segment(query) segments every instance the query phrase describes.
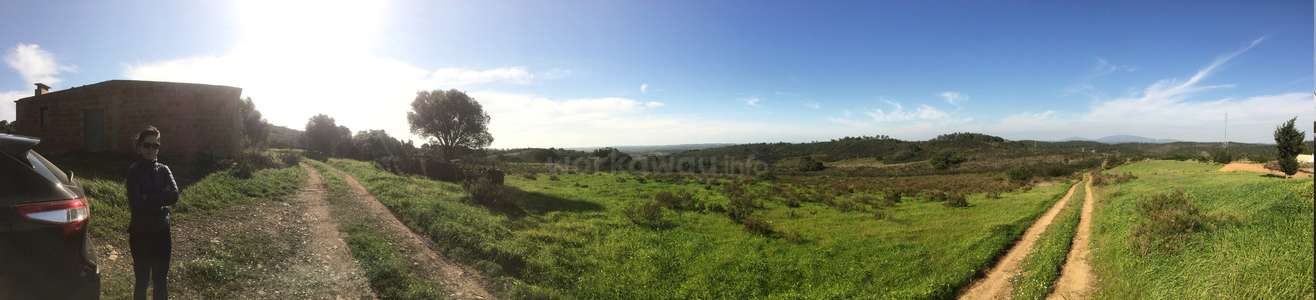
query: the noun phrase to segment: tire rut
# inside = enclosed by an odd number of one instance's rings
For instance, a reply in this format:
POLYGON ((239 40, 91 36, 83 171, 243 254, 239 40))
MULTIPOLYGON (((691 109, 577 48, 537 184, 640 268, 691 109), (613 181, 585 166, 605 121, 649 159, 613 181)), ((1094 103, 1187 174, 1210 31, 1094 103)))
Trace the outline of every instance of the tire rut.
POLYGON ((1038 239, 1072 197, 1077 185, 1071 187, 1063 198, 1058 201, 1031 225, 1020 238, 985 276, 976 281, 969 286, 959 299, 1010 299, 1012 291, 1012 287, 1009 278, 1019 271, 1019 266, 1038 239))
POLYGON ((1088 260, 1090 251, 1089 247, 1092 215, 1096 199, 1094 194, 1091 176, 1088 174, 1085 198, 1078 226, 1071 250, 1062 269, 1061 274, 1057 280, 1053 291, 1047 299, 1086 299, 1091 293, 1095 278, 1088 260))
POLYGON ((362 213, 368 214, 378 221, 380 227, 390 235, 399 238, 395 239, 407 254, 411 262, 416 263, 426 279, 442 283, 449 297, 456 299, 498 299, 485 289, 485 279, 477 272, 465 266, 451 262, 433 249, 430 240, 414 232, 393 215, 391 211, 368 192, 353 176, 330 166, 333 171, 350 185, 356 197, 352 197, 363 210, 362 213))

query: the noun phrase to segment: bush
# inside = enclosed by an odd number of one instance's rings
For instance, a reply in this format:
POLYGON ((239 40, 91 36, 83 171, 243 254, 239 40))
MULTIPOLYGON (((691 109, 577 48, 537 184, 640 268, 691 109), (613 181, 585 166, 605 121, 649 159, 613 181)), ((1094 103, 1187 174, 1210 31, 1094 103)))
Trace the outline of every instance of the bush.
POLYGON ((943 170, 955 167, 967 160, 957 153, 949 150, 944 150, 935 154, 930 158, 929 162, 935 169, 943 170))
POLYGON ((1093 185, 1101 186, 1105 185, 1114 184, 1118 184, 1130 181, 1137 178, 1133 174, 1128 172, 1121 174, 1110 174, 1098 172, 1093 174, 1092 179, 1093 185))
POLYGON ((474 203, 489 207, 498 207, 505 204, 503 200, 505 193, 502 185, 494 184, 488 177, 478 177, 471 180, 463 181, 462 186, 468 195, 467 199, 474 203))
POLYGON ((234 160, 235 176, 241 179, 249 179, 253 173, 260 170, 276 167, 276 164, 272 158, 259 151, 242 151, 234 160))
POLYGON ((678 191, 674 192, 668 191, 660 191, 652 196, 652 200, 656 203, 666 208, 679 211, 681 210, 688 211, 697 209, 700 203, 690 192, 684 191, 678 191))
POLYGON ((955 193, 948 196, 946 200, 945 205, 949 207, 959 208, 968 207, 969 203, 967 202, 966 198, 963 194, 955 193))
POLYGON ((1207 222, 1206 218, 1195 205, 1191 197, 1182 190, 1177 190, 1172 192, 1157 194, 1141 199, 1137 204, 1137 208, 1141 221, 1134 229, 1134 243, 1138 251, 1142 254, 1157 252, 1172 252, 1185 244, 1192 234, 1204 230, 1207 222))
POLYGON ((755 209, 757 205, 745 186, 741 183, 736 182, 724 186, 724 192, 728 199, 728 203, 726 209, 728 216, 734 220, 740 221, 749 216, 755 209))
POLYGON ((991 191, 986 194, 986 198, 991 199, 1001 199, 1001 195, 1000 192, 996 191, 991 191))
POLYGON ((528 180, 537 180, 537 174, 533 173, 526 173, 522 175, 522 177, 528 180))
POLYGON ((640 201, 629 206, 623 211, 626 217, 635 224, 651 228, 659 228, 665 226, 664 217, 663 206, 655 201, 640 201))
POLYGON ((1010 181, 1017 182, 1025 182, 1031 179, 1033 175, 1028 169, 1021 167, 1011 167, 1006 173, 1010 181))
POLYGON ((745 229, 750 232, 756 234, 767 236, 771 236, 775 234, 775 231, 770 223, 753 216, 746 216, 741 222, 745 229))
POLYGON ((284 152, 279 154, 279 158, 280 162, 285 166, 294 166, 299 165, 302 159, 303 158, 301 154, 292 152, 284 152))
POLYGON ((555 175, 551 175, 547 178, 551 181, 559 181, 560 179, 557 175, 553 174, 555 175))
POLYGON ((888 192, 884 194, 882 205, 887 207, 891 207, 896 205, 900 203, 902 199, 902 196, 900 192, 892 191, 894 192, 888 192))

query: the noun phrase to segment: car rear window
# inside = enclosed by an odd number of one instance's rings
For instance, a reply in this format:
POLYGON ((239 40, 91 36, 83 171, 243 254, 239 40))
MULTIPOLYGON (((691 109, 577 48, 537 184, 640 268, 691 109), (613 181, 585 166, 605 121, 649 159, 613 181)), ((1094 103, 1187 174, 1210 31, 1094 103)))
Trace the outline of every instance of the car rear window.
POLYGON ((43 157, 34 151, 29 150, 27 156, 29 163, 36 172, 47 179, 51 182, 66 184, 70 184, 64 172, 43 157))

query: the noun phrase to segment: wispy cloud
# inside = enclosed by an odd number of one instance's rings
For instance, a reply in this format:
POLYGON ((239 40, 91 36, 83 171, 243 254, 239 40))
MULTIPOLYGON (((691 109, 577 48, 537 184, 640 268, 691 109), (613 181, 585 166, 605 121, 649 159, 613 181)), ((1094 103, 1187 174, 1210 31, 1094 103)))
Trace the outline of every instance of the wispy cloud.
POLYGON ((648 91, 649 85, 646 83, 642 83, 639 88, 640 92, 643 93, 647 93, 648 91))
POLYGON ((805 101, 802 105, 807 108, 811 109, 816 110, 821 108, 821 104, 819 102, 815 101, 805 101))
POLYGON ((968 96, 956 91, 944 91, 938 94, 939 98, 940 97, 947 103, 958 107, 961 101, 968 100, 968 96))
POLYGON ((62 65, 57 62, 55 56, 49 52, 44 50, 38 44, 27 44, 19 43, 10 51, 5 56, 4 60, 8 66, 18 72, 23 79, 29 83, 43 83, 52 85, 63 81, 58 76, 64 72, 76 72, 76 66, 68 65, 62 65))
POLYGON ((1125 133, 1184 140, 1214 141, 1223 138, 1225 113, 1229 114, 1230 140, 1256 142, 1271 142, 1270 134, 1276 124, 1295 116, 1302 122, 1309 123, 1316 112, 1310 92, 1303 91, 1236 98, 1198 99, 1205 91, 1233 87, 1233 84, 1210 84, 1205 81, 1224 65, 1262 43, 1265 37, 1251 41, 1241 49, 1223 54, 1195 72, 1186 81, 1173 78, 1156 81, 1143 88, 1136 95, 1096 101, 1084 112, 1066 115, 1048 111, 1007 116, 990 128, 995 131, 1015 136, 1032 136, 1058 138, 1080 135, 1091 137, 1125 133))
POLYGON ((467 86, 500 82, 523 84, 530 83, 536 76, 524 67, 508 67, 480 70, 476 69, 454 68, 441 68, 434 71, 430 74, 429 80, 436 85, 443 86, 467 86))
POLYGON ((1104 58, 1098 57, 1095 65, 1088 78, 1094 78, 1117 72, 1133 72, 1137 70, 1136 66, 1115 64, 1111 63, 1104 58))
POLYGON ((742 101, 747 105, 753 107, 760 107, 761 99, 757 97, 749 97, 747 98, 742 98, 741 101, 742 101))

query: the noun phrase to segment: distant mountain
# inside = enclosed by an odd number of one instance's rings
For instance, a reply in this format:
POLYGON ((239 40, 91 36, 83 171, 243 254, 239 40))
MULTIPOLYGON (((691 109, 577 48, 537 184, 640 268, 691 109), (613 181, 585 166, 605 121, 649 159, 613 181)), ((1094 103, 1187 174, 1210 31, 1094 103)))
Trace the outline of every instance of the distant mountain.
POLYGON ((1167 139, 1159 139, 1130 135, 1113 135, 1100 138, 1095 141, 1108 144, 1135 143, 1139 143, 1158 144, 1178 142, 1177 140, 1167 139))
POLYGON ((1137 143, 1154 144, 1159 144, 1179 142, 1180 141, 1169 139, 1158 139, 1132 135, 1112 135, 1099 138, 1094 140, 1080 137, 1071 137, 1060 140, 1063 141, 1087 141, 1098 142, 1108 144, 1137 143))

